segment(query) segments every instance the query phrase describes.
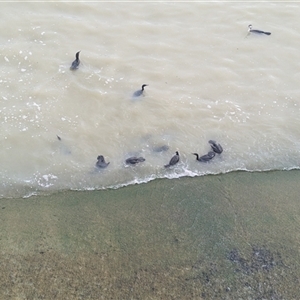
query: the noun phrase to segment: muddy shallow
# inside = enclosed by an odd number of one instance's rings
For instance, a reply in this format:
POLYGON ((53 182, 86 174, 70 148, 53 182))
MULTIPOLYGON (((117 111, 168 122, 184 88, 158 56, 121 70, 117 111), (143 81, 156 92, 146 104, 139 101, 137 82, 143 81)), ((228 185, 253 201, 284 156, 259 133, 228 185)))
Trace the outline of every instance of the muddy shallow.
POLYGON ((223 175, 171 180, 156 180, 146 184, 132 186, 116 190, 83 192, 65 192, 45 197, 33 197, 25 199, 0 199, 0 243, 1 247, 0 260, 0 299, 233 299, 297 299, 300 293, 299 248, 300 234, 299 171, 279 172, 255 173, 236 172, 223 175))

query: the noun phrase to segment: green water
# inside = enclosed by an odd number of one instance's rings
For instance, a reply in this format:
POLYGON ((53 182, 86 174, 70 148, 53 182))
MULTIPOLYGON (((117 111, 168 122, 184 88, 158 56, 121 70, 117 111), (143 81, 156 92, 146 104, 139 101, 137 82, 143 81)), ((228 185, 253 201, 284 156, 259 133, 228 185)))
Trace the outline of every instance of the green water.
POLYGON ((85 192, 65 192, 46 197, 34 197, 26 199, 1 199, 0 222, 1 270, 0 299, 287 299, 297 299, 300 294, 299 248, 300 234, 299 171, 283 172, 253 173, 237 172, 223 175, 171 180, 156 180, 147 184, 137 185, 116 190, 85 192))

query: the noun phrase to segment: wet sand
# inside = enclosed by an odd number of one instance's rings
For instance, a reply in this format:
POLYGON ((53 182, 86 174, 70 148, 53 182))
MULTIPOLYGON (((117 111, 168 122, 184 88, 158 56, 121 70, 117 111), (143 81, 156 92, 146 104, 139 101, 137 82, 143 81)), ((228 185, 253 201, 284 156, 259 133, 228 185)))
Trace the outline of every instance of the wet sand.
POLYGON ((300 171, 279 171, 277 172, 256 173, 236 172, 222 175, 170 180, 156 180, 152 182, 109 191, 63 192, 48 196, 19 199, 0 199, 0 235, 1 257, 0 299, 298 299, 300 292, 300 261, 299 257, 300 235, 299 231, 300 219, 300 171))

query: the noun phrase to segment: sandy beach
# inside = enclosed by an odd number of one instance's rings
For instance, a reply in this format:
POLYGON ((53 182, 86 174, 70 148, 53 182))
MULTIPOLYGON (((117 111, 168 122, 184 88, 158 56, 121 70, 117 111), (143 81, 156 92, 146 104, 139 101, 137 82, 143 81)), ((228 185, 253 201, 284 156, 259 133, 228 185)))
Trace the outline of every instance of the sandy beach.
POLYGON ((262 173, 235 172, 223 175, 153 181, 147 184, 136 185, 114 190, 82 192, 70 191, 58 193, 50 196, 34 197, 23 199, 0 199, 0 221, 1 268, 0 299, 297 299, 300 293, 299 248, 300 236, 299 171, 275 171, 262 173))

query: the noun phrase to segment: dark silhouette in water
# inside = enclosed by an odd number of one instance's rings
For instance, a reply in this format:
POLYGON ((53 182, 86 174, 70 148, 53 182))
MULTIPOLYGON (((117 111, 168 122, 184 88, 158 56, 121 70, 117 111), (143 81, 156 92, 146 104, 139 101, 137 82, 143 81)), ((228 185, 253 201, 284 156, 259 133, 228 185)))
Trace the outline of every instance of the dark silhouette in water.
POLYGON ((80 63, 79 56, 80 51, 78 51, 75 56, 76 58, 72 63, 71 67, 70 68, 71 70, 75 70, 78 69, 80 63))
POLYGON ((271 33, 269 32, 262 31, 260 30, 252 29, 252 25, 250 25, 252 24, 248 25, 248 32, 251 33, 263 34, 267 35, 271 35, 271 33))
POLYGON ((153 151, 156 152, 163 152, 168 150, 169 148, 169 146, 165 145, 161 146, 157 146, 153 147, 153 151))
POLYGON ((61 153, 66 154, 71 154, 71 151, 65 144, 62 140, 60 136, 56 135, 59 142, 60 142, 60 146, 59 146, 61 153))
POLYGON ((223 151, 223 149, 221 145, 216 143, 217 142, 213 140, 209 140, 209 144, 211 145, 212 150, 216 153, 221 154, 223 151))
POLYGON ((143 84, 142 87, 142 89, 135 92, 134 91, 133 97, 138 97, 142 95, 143 95, 144 90, 145 86, 149 86, 147 84, 143 84))
POLYGON ((196 155, 196 160, 198 160, 200 162, 207 162, 211 160, 215 155, 215 152, 211 151, 208 152, 208 153, 200 157, 199 156, 197 153, 193 153, 191 154, 196 155))
POLYGON ((145 158, 141 157, 131 157, 125 160, 126 164, 129 164, 134 165, 140 162, 144 162, 145 160, 145 158))
POLYGON ((163 167, 167 168, 174 165, 178 163, 180 159, 179 157, 179 153, 177 150, 176 153, 171 159, 169 163, 170 164, 168 164, 163 167))
POLYGON ((101 168, 106 168, 110 163, 111 162, 106 163, 103 155, 99 155, 97 158, 96 167, 101 168))

